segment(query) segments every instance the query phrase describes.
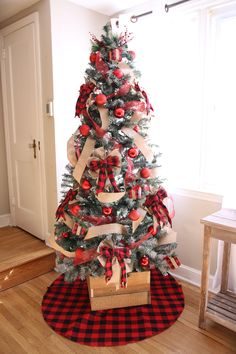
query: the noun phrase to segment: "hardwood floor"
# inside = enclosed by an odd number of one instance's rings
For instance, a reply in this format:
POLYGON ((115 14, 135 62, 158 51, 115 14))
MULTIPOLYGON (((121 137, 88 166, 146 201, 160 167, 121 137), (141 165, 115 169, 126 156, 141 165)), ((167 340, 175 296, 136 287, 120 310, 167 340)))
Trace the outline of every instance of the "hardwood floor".
POLYGON ((171 327, 162 333, 158 335, 136 343, 118 347, 107 347, 97 348, 81 345, 70 341, 58 335, 52 330, 48 326, 43 319, 41 312, 41 304, 42 298, 49 284, 59 275, 55 272, 51 272, 40 276, 16 287, 6 290, 0 293, 0 353, 3 354, 41 354, 62 353, 67 354, 78 353, 91 354, 95 353, 106 354, 110 353, 145 354, 149 353, 156 354, 171 354, 175 353, 186 354, 231 354, 236 353, 236 334, 225 328, 212 322, 208 322, 208 331, 203 331, 197 327, 198 317, 199 289, 186 283, 182 283, 185 295, 186 303, 185 310, 177 322, 171 327))
POLYGON ((55 262, 55 255, 53 250, 45 245, 45 243, 28 233, 16 227, 4 227, 0 229, 0 291, 22 283, 35 277, 53 270, 55 262))

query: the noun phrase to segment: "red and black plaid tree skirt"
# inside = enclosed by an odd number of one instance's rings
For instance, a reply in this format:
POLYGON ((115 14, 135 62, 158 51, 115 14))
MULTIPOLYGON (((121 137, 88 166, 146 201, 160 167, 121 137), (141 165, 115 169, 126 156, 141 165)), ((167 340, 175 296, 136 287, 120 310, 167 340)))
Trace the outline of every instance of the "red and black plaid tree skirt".
POLYGON ((169 275, 165 277, 161 275, 158 271, 152 269, 151 286, 151 295, 152 303, 148 305, 139 306, 97 311, 91 311, 89 298, 86 281, 77 280, 75 283, 66 283, 62 274, 57 278, 48 289, 42 301, 42 311, 45 320, 52 329, 57 333, 73 341, 90 346, 116 346, 138 341, 157 334, 163 331, 169 327, 175 322, 182 312, 184 307, 184 297, 181 286, 177 283, 173 277, 169 275))

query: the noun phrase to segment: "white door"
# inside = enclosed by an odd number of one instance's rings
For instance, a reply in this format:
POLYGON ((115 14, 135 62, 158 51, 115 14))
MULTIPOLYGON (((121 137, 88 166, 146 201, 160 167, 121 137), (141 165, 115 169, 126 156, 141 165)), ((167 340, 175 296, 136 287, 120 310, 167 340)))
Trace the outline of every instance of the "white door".
POLYGON ((41 99, 40 70, 38 24, 37 12, 7 27, 1 31, 2 39, 2 80, 4 113, 8 167, 11 209, 12 223, 31 233, 39 238, 44 239, 44 232, 42 182, 42 159, 40 155, 40 133, 42 116, 41 99))

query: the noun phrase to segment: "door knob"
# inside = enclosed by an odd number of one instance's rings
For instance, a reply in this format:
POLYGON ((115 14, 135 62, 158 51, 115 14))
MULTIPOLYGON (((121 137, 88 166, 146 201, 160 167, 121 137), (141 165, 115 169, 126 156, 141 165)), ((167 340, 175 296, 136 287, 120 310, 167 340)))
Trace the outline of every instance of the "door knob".
POLYGON ((34 157, 36 160, 36 150, 37 148, 36 141, 37 140, 33 139, 33 143, 31 143, 29 144, 29 148, 32 148, 34 152, 34 157))

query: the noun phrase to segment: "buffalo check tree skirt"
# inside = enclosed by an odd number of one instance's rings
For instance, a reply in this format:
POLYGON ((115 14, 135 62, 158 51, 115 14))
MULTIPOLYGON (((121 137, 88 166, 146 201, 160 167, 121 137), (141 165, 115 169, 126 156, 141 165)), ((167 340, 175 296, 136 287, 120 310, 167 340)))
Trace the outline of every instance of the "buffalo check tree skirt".
POLYGON ((42 303, 42 312, 45 320, 52 329, 57 333, 73 341, 90 346, 116 346, 139 341, 151 336, 158 334, 168 328, 175 322, 182 312, 184 307, 184 296, 181 287, 171 275, 164 276, 156 270, 152 270, 151 275, 151 304, 139 306, 97 311, 91 311, 87 286, 87 282, 79 280, 73 283, 68 283, 64 282, 64 278, 62 274, 51 284, 44 296, 42 303))

